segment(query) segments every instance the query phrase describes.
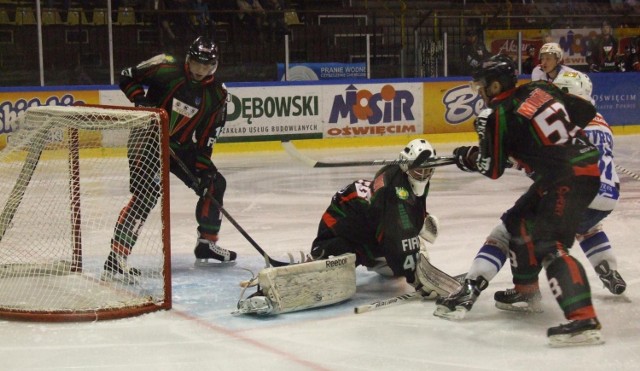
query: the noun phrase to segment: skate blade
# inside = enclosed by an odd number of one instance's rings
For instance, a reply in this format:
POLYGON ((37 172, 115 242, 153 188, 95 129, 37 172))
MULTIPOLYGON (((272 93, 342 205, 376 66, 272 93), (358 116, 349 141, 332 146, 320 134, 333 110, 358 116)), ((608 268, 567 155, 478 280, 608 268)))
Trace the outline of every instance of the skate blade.
POLYGON ((454 320, 455 321, 464 319, 468 311, 462 307, 458 307, 452 312, 447 306, 437 305, 435 310, 433 314, 435 316, 450 320, 454 320))
POLYGON ((118 273, 102 272, 100 279, 105 282, 113 282, 120 283, 128 285, 137 285, 138 283, 136 276, 130 275, 126 275, 118 273))
POLYGON ((496 308, 507 311, 526 313, 542 313, 543 311, 540 305, 529 305, 521 303, 512 304, 508 304, 497 302, 495 303, 496 308))
POLYGON ((210 258, 210 259, 204 258, 206 259, 200 259, 196 258, 196 260, 194 264, 194 267, 199 268, 225 268, 235 266, 237 262, 235 260, 233 261, 222 261, 210 258))
POLYGON ((577 334, 566 334, 556 335, 549 337, 549 345, 552 347, 564 347, 575 346, 596 345, 603 344, 604 340, 599 330, 587 330, 577 334))

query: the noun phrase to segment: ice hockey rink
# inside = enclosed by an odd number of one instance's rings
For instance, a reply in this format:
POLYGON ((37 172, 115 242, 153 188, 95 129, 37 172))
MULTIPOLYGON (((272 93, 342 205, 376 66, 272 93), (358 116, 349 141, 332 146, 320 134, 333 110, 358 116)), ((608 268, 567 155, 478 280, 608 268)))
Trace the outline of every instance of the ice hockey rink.
MULTIPOLYGON (((84 323, 33 323, 0 320, 0 370, 419 370, 637 370, 640 364, 640 251, 637 244, 640 225, 640 180, 621 172, 622 198, 617 208, 603 223, 617 255, 619 270, 629 286, 624 294, 616 297, 605 290, 577 244, 571 251, 585 266, 591 283, 593 301, 603 328, 604 346, 549 348, 545 330, 566 321, 541 275, 544 313, 527 315, 502 311, 494 307, 493 292, 511 287, 510 270, 505 267, 486 289, 463 321, 453 322, 433 316, 435 301, 413 301, 356 315, 352 308, 377 300, 389 298, 413 290, 401 279, 385 279, 360 267, 357 271, 357 294, 349 301, 328 307, 267 317, 232 316, 241 293, 240 282, 258 273, 265 263, 256 251, 230 223, 224 220, 220 244, 239 253, 237 265, 223 268, 194 268, 195 223, 194 212, 196 196, 173 176, 171 182, 173 309, 126 319, 84 323)), ((287 253, 308 252, 320 217, 335 192, 353 180, 372 177, 378 167, 369 166, 321 169, 307 167, 281 151, 217 153, 214 161, 228 182, 224 207, 264 250, 277 260, 287 260, 287 253)), ((460 171, 453 165, 436 169, 427 202, 429 211, 440 219, 440 236, 428 249, 433 264, 451 275, 466 272, 483 241, 500 216, 531 183, 524 175, 509 170, 499 181, 460 171)), ((315 150, 300 149, 304 154, 326 161, 393 159, 404 145, 315 150)), ((640 135, 617 135, 615 146, 616 163, 634 173, 640 174, 640 135)), ((440 155, 450 154, 457 143, 433 142, 440 155)))

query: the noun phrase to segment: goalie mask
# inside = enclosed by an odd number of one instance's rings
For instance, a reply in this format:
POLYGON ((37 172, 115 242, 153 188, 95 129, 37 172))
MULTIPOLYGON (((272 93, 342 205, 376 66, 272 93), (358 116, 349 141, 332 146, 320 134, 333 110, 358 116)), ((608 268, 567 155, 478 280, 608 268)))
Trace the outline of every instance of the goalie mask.
POLYGON ((213 75, 217 69, 218 66, 219 52, 218 46, 210 39, 203 37, 198 37, 190 46, 186 56, 186 66, 193 80, 197 81, 201 81, 207 77, 213 75))
MULTIPOLYGON (((432 177, 434 170, 433 168, 421 168, 409 169, 409 164, 401 164, 400 167, 408 176, 408 180, 415 195, 420 196, 424 195, 426 187, 432 177)), ((408 143, 407 145, 400 153, 399 159, 402 160, 414 161, 420 153, 426 151, 430 152, 428 158, 435 157, 436 153, 435 150, 427 140, 423 139, 415 139, 408 143)))
POLYGON ((564 72, 557 76, 553 83, 555 85, 564 91, 577 96, 586 100, 593 104, 594 102, 591 97, 593 85, 590 79, 586 74, 576 71, 571 71, 569 72, 564 72))

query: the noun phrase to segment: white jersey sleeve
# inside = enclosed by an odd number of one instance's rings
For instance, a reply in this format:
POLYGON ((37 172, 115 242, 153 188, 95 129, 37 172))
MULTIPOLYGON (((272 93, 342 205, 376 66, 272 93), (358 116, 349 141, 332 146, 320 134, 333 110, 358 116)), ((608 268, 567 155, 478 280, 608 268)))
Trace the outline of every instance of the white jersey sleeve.
POLYGON ((619 197, 619 190, 617 184, 619 184, 619 178, 617 174, 613 160, 613 135, 609 126, 603 117, 598 113, 594 119, 584 129, 585 133, 588 137, 591 143, 597 147, 600 153, 599 162, 599 167, 601 174, 600 181, 601 179, 600 188, 598 194, 589 206, 589 208, 597 210, 608 211, 614 209, 619 197))
POLYGON ((532 69, 531 80, 533 81, 546 80, 546 74, 542 69, 540 65, 538 65, 532 69))

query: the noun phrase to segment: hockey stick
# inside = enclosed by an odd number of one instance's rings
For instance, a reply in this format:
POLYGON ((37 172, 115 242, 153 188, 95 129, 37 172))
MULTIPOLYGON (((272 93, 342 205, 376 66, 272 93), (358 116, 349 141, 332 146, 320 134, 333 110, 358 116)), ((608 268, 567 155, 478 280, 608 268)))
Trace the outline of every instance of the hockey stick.
MULTIPOLYGON (((354 308, 354 313, 358 314, 371 311, 376 309, 383 308, 407 302, 416 298, 421 297, 416 290, 415 292, 405 294, 397 296, 392 298, 376 301, 369 304, 358 306, 354 308)), ((452 277, 462 285, 467 274, 467 273, 463 273, 452 277)))
POLYGON ((414 161, 402 160, 398 159, 392 160, 377 160, 355 161, 333 162, 323 162, 311 158, 298 151, 296 147, 289 141, 282 141, 281 144, 285 151, 292 157, 311 167, 316 168, 342 167, 359 166, 373 166, 394 165, 409 164, 409 169, 418 168, 427 168, 443 166, 453 164, 455 163, 453 156, 444 156, 432 158, 429 158, 430 154, 429 152, 421 152, 414 161))
POLYGON ((376 309, 389 307, 390 306, 404 303, 408 301, 413 300, 417 298, 421 298, 421 295, 416 291, 414 292, 400 295, 392 298, 376 301, 369 304, 358 306, 354 308, 354 313, 359 314, 371 311, 376 309))
POLYGON ((639 180, 640 182, 640 175, 637 174, 621 166, 617 165, 615 165, 615 169, 627 175, 636 180, 639 180))
MULTIPOLYGON (((208 193, 205 194, 209 199, 242 235, 265 259, 271 266, 277 267, 290 265, 292 263, 288 263, 272 259, 257 243, 237 222, 216 199, 208 193)), ((191 172, 180 158, 170 149, 170 155, 171 157, 185 173, 193 184, 189 188, 196 190, 199 183, 199 180, 191 172)))

